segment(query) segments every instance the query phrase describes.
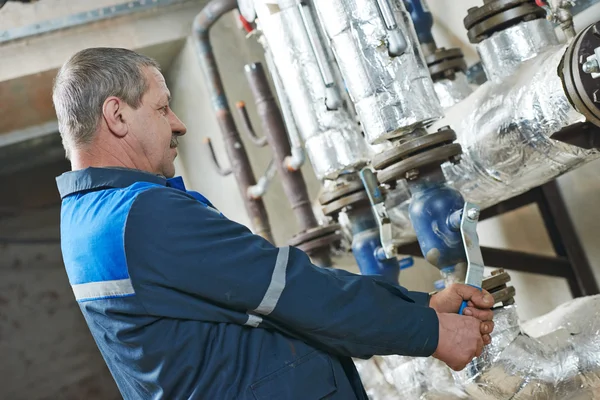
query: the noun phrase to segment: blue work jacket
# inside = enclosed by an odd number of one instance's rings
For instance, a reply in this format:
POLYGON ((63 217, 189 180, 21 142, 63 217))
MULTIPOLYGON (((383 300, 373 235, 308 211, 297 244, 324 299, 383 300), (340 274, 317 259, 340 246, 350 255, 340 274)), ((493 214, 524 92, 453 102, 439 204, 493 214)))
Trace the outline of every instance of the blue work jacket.
POLYGON ((295 248, 274 246, 245 227, 226 218, 202 195, 185 189, 181 178, 168 179, 141 171, 117 168, 90 168, 63 174, 56 179, 62 199, 61 220, 61 246, 66 269, 73 292, 93 336, 124 398, 129 399, 367 399, 351 357, 367 358, 373 355, 401 354, 415 356, 429 356, 436 350, 438 339, 437 314, 428 306, 428 294, 408 291, 376 277, 355 275, 341 270, 319 268, 313 265, 305 253, 295 248))

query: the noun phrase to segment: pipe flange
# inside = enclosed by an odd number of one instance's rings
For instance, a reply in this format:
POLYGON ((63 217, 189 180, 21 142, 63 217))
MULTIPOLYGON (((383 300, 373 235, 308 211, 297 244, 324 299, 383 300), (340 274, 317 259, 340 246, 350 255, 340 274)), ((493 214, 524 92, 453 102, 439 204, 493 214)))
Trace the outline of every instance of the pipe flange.
POLYGON ((456 72, 466 72, 467 68, 463 52, 458 48, 454 48, 450 49, 440 48, 433 53, 425 57, 426 62, 431 76, 434 82, 446 78, 452 78, 456 72))
POLYGON ((334 216, 336 215, 345 208, 354 205, 358 203, 368 203, 369 199, 367 194, 363 186, 363 190, 338 199, 322 207, 323 215, 330 216, 334 216))
POLYGON ((460 144, 456 143, 452 143, 437 147, 415 155, 399 162, 383 170, 378 172, 377 176, 378 180, 381 184, 390 184, 401 179, 416 179, 419 175, 419 169, 440 165, 460 155, 462 151, 460 144))
POLYGON ((322 237, 317 238, 309 241, 304 242, 296 246, 295 246, 309 255, 316 250, 318 250, 331 247, 332 245, 335 246, 341 242, 343 235, 338 232, 334 232, 322 237))
POLYGON ((326 236, 337 232, 341 229, 340 225, 336 224, 329 224, 310 229, 299 233, 294 236, 288 241, 288 245, 301 248, 302 245, 310 241, 321 238, 326 236))
POLYGON ((414 139, 378 154, 372 159, 372 166, 377 170, 382 170, 417 153, 425 151, 428 149, 442 145, 453 143, 457 138, 456 133, 448 126, 439 129, 437 133, 428 134, 414 139))
POLYGON ((485 0, 485 4, 480 7, 474 7, 468 10, 468 14, 464 19, 464 25, 468 32, 469 41, 474 44, 480 42, 496 32, 500 31, 524 21, 529 21, 546 17, 546 10, 536 4, 534 0, 485 0))
POLYGON ((319 201, 322 206, 326 205, 332 203, 332 202, 350 194, 361 191, 364 191, 364 186, 361 180, 357 179, 356 180, 346 181, 321 194, 319 201))
POLYGON ((587 60, 588 57, 595 54, 594 50, 600 46, 600 21, 580 32, 568 47, 561 63, 562 68, 559 67, 564 88, 568 98, 573 106, 593 124, 600 127, 600 77, 594 79, 594 74, 588 74, 583 71, 583 65, 587 60))

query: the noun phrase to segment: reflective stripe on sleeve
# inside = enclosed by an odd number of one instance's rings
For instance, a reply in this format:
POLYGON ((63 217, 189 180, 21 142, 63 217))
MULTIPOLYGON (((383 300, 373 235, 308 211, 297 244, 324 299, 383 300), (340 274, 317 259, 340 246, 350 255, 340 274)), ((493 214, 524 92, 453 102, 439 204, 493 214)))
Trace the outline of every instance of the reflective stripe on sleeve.
POLYGON ((72 285, 73 292, 77 301, 80 302, 109 298, 124 297, 135 294, 135 292, 130 279, 120 279, 122 280, 117 280, 94 282, 72 285))

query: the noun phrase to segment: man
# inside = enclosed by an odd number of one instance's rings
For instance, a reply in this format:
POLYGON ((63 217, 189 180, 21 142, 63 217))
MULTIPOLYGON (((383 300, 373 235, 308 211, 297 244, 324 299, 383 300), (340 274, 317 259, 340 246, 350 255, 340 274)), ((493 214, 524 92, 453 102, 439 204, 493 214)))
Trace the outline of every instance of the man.
POLYGON ((489 343, 493 327, 490 294, 459 284, 432 296, 407 290, 375 277, 358 276, 344 271, 317 268, 298 248, 277 248, 219 213, 205 197, 185 189, 182 179, 173 177, 178 137, 186 133, 186 128, 169 107, 170 93, 155 61, 125 49, 93 48, 77 53, 58 71, 53 96, 63 142, 73 170, 56 178, 62 199, 61 224, 62 250, 67 273, 77 300, 97 344, 125 399, 363 399, 367 398, 351 358, 393 354, 436 357, 459 371, 489 343), (464 316, 456 314, 463 299, 470 301, 464 316))

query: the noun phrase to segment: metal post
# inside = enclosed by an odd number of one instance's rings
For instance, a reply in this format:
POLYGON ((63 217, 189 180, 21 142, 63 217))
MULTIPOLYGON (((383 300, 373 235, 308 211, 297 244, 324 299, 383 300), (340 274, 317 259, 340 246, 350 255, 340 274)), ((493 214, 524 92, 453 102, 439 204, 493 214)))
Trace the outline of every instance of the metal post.
POLYGON ((599 294, 600 292, 598 285, 590 265, 572 222, 556 181, 552 181, 539 188, 541 196, 538 200, 538 205, 545 225, 556 253, 558 256, 568 258, 571 264, 574 277, 572 279, 568 279, 572 294, 576 297, 599 294))

